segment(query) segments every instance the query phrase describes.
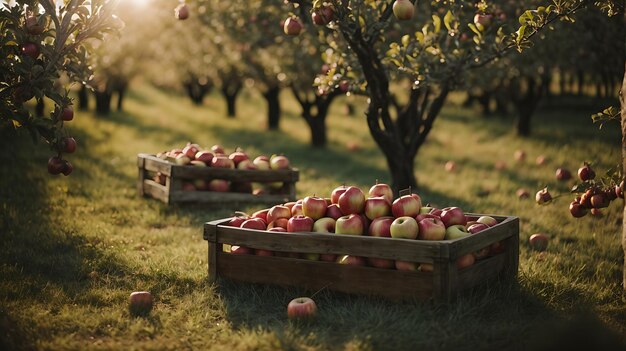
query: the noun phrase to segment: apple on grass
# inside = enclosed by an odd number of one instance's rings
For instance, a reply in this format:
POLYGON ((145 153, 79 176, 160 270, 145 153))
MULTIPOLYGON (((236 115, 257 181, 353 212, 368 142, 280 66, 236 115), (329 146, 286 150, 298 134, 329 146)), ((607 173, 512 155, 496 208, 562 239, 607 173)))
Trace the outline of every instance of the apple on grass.
POLYGON ((530 245, 533 250, 540 251, 544 251, 547 249, 548 243, 548 238, 545 234, 541 233, 537 233, 530 236, 529 241, 530 245))
POLYGON ((343 216, 336 220, 335 229, 335 233, 337 234, 358 235, 362 235, 364 230, 363 219, 357 214, 351 214, 346 216, 343 216))
POLYGON ((373 197, 377 197, 381 196, 385 198, 388 202, 389 204, 393 203, 394 197, 393 191, 389 185, 388 184, 380 183, 377 181, 375 185, 372 186, 369 190, 368 194, 370 198, 373 197))
POLYGON ((440 217, 446 228, 455 225, 461 225, 465 226, 467 222, 464 212, 458 207, 447 207, 442 210, 440 217))
POLYGON ((390 227, 390 233, 392 238, 416 239, 418 235, 418 231, 419 229, 418 224, 414 218, 409 216, 403 216, 395 219, 392 223, 390 227))
POLYGON ((446 231, 445 240, 452 240, 462 238, 467 236, 470 235, 470 234, 464 225, 458 224, 456 225, 452 225, 446 228, 446 231))
POLYGON ((287 314, 289 319, 310 319, 315 317, 317 313, 317 307, 315 303, 311 298, 307 297, 300 297, 292 300, 288 303, 287 310, 287 314))
POLYGON ((385 197, 381 196, 371 197, 365 200, 364 212, 367 218, 373 221, 375 218, 389 216, 391 213, 391 204, 385 197))
POLYGON ((391 208, 393 216, 397 218, 407 216, 412 217, 416 217, 420 212, 422 206, 421 202, 418 198, 411 195, 404 195, 395 200, 392 204, 391 208))
POLYGON ((338 205, 343 215, 358 214, 363 212, 365 205, 365 196, 361 189, 353 186, 349 186, 338 198, 338 205))
POLYGON ((390 231, 391 225, 395 219, 395 218, 389 216, 385 217, 380 217, 373 220, 368 229, 368 235, 378 237, 391 237, 391 233, 390 231))
POLYGON ((327 208, 326 200, 322 198, 314 196, 308 196, 303 199, 302 204, 302 210, 304 215, 309 217, 315 220, 319 219, 325 216, 327 208))
POLYGON ((292 217, 288 220, 287 229, 288 232, 312 232, 314 222, 312 218, 302 215, 299 215, 292 217))
POLYGON ((426 240, 444 240, 446 233, 446 229, 444 223, 440 219, 434 218, 425 218, 418 223, 418 234, 417 239, 426 240))
POLYGON ((153 307, 153 298, 150 292, 146 291, 139 291, 135 292, 132 292, 129 297, 129 309, 130 313, 134 316, 145 315, 149 314, 153 307))

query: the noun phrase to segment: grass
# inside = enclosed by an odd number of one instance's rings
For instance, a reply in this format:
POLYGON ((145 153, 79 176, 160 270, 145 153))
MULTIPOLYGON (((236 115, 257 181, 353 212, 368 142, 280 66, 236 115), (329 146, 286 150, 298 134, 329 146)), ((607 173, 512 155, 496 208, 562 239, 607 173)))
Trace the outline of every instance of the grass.
MULTIPOLYGON (((602 350, 623 349, 626 345, 626 301, 622 288, 621 209, 617 201, 600 216, 573 220, 568 213, 568 188, 574 183, 558 184, 553 171, 560 165, 575 171, 584 160, 593 161, 598 171, 616 165, 620 156, 620 138, 617 126, 607 126, 601 131, 589 121, 590 112, 581 101, 556 100, 544 106, 535 118, 533 137, 520 140, 512 132, 512 119, 479 117, 475 110, 462 108, 451 99, 415 162, 421 197, 438 206, 457 205, 470 212, 515 215, 521 217, 519 283, 508 286, 494 284, 469 292, 450 305, 416 301, 399 303, 323 291, 315 296, 320 309, 319 318, 309 323, 287 321, 285 309, 289 299, 313 293, 300 290, 222 281, 217 284, 207 283, 207 247, 201 236, 203 222, 228 216, 236 209, 168 205, 136 196, 136 153, 155 152, 179 146, 190 140, 209 146, 218 142, 230 149, 240 146, 252 154, 284 152, 301 171, 298 196, 329 194, 339 183, 355 184, 367 189, 376 179, 389 182, 384 159, 369 136, 362 113, 346 117, 342 103, 334 104, 329 123, 330 146, 325 150, 310 149, 308 131, 289 96, 283 96, 284 112, 280 132, 265 132, 264 103, 258 96, 247 92, 238 103, 238 117, 228 120, 220 97, 211 95, 200 108, 185 99, 144 85, 132 91, 124 111, 105 118, 82 112, 68 126, 80 145, 77 153, 68 157, 76 168, 71 177, 50 177, 45 169, 49 153, 45 147, 33 145, 25 134, 0 138, 0 316, 0 349, 107 350, 159 349, 362 350, 420 350, 546 349, 565 348, 602 350), (127 308, 128 295, 135 290, 150 290, 157 302, 149 317, 130 317, 127 308), (514 191, 523 186, 533 193, 547 184, 553 193, 565 194, 553 205, 537 207, 532 199, 518 200, 514 191), (551 238, 548 251, 541 254, 531 251, 526 239, 535 232, 546 232, 551 238), (525 149, 529 160, 520 164, 512 159, 516 149, 525 149), (456 160, 459 170, 450 174, 442 167, 447 160, 456 160), (534 158, 542 153, 549 159, 545 166, 534 165, 534 158), (499 160, 507 162, 505 170, 496 171, 493 164, 499 160), (348 151, 347 143, 358 143, 360 150, 348 151)), ((358 111, 363 111, 365 101, 355 100, 358 111)), ((238 208, 250 212, 261 207, 238 208)))

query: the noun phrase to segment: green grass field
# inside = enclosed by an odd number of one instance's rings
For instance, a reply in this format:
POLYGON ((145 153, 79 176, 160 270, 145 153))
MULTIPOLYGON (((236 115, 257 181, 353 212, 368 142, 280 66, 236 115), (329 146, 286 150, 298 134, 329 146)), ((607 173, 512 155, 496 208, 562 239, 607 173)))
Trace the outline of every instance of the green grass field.
MULTIPOLYGON (((144 85, 130 92, 125 111, 105 118, 79 112, 68 128, 79 142, 78 152, 68 157, 76 168, 70 177, 47 175, 46 164, 50 154, 44 145, 35 146, 26 135, 2 136, 0 146, 0 349, 207 350, 327 350, 551 350, 556 349, 609 350, 626 348, 626 300, 622 288, 621 201, 614 202, 601 217, 571 218, 567 209, 572 196, 566 193, 574 182, 558 183, 553 174, 558 165, 574 171, 586 160, 593 161, 597 171, 615 166, 620 157, 620 137, 616 124, 599 129, 591 123, 585 101, 560 99, 545 105, 534 119, 534 135, 526 140, 514 136, 511 119, 482 117, 450 100, 415 162, 420 194, 425 201, 440 206, 457 205, 470 212, 520 216, 520 266, 518 282, 513 285, 492 284, 464 294, 453 304, 426 302, 399 302, 321 291, 315 298, 319 307, 318 319, 308 323, 287 321, 286 306, 290 299, 314 292, 224 281, 213 284, 207 282, 207 246, 201 235, 203 222, 229 216, 234 209, 168 205, 136 195, 136 154, 142 152, 159 152, 192 141, 208 146, 219 142, 231 150, 238 146, 253 154, 285 153, 301 171, 297 196, 325 195, 342 182, 368 188, 377 180, 389 182, 385 161, 369 136, 362 112, 365 102, 356 99, 357 115, 345 116, 343 103, 336 103, 329 118, 329 147, 325 150, 310 149, 308 130, 290 96, 283 94, 284 112, 280 132, 265 132, 265 106, 259 96, 249 93, 238 101, 238 118, 226 119, 220 97, 211 95, 200 108, 184 99, 144 85), (157 301, 149 317, 131 317, 126 306, 130 292, 149 289, 157 301), (519 200, 514 192, 523 186, 533 193, 547 184, 553 194, 565 194, 552 205, 538 207, 532 199, 519 200), (547 253, 532 252, 526 240, 537 231, 552 237, 547 253), (528 155, 526 162, 516 164, 512 154, 522 148, 528 155), (453 173, 444 171, 444 162, 455 159, 459 169, 453 173), (537 166, 533 160, 541 154, 549 159, 545 166, 537 166), (494 162, 505 160, 507 167, 497 172, 494 162), (360 150, 348 151, 347 143, 358 142, 360 150)), ((249 212, 261 207, 237 208, 249 212)))

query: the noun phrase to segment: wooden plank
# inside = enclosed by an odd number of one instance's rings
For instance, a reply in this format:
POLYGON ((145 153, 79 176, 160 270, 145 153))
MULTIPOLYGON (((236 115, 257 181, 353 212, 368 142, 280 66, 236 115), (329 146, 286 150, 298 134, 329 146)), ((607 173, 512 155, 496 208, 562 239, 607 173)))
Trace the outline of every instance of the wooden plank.
POLYGON ((146 177, 146 172, 144 166, 144 158, 138 156, 137 160, 138 172, 137 188, 140 196, 144 196, 145 195, 144 188, 144 180, 146 177))
POLYGON ((143 183, 143 193, 164 202, 167 203, 168 198, 167 189, 166 187, 150 179, 145 179, 143 183))
POLYGON ((456 265, 456 261, 452 261, 446 257, 434 259, 433 281, 432 279, 433 289, 433 296, 436 301, 445 302, 449 302, 456 296, 457 288, 456 279, 458 279, 458 271, 456 265))
POLYGON ((144 167, 147 171, 158 172, 162 173, 162 174, 167 176, 171 176, 171 172, 174 165, 166 161, 151 155, 144 154, 140 154, 137 156, 144 159, 144 167))
POLYGON ((519 219, 516 217, 506 217, 506 219, 497 225, 472 235, 457 239, 448 241, 450 249, 450 259, 453 260, 465 254, 477 251, 488 246, 493 243, 506 239, 512 236, 518 236, 519 230, 519 219))
POLYGON ((221 243, 244 246, 275 251, 317 253, 348 254, 367 257, 374 257, 415 262, 423 262, 432 263, 434 258, 440 257, 443 243, 438 241, 427 241, 364 236, 343 235, 319 233, 290 233, 261 231, 257 230, 224 226, 218 226, 217 241, 221 243))
POLYGON ((208 242, 208 277, 210 282, 214 282, 217 278, 217 257, 218 245, 221 252, 221 247, 222 245, 215 242, 208 242))
POLYGON ((232 217, 227 218, 215 220, 214 221, 206 222, 204 226, 203 236, 204 240, 206 240, 212 242, 217 242, 217 226, 220 225, 228 223, 232 217))
POLYGON ((471 266, 459 271, 457 282, 458 282, 458 290, 461 291, 483 284, 488 280, 495 278, 503 272, 507 259, 506 255, 503 253, 479 261, 471 266))
POLYGON ((517 278, 519 266, 519 232, 517 232, 516 235, 510 237, 503 242, 504 248, 504 253, 505 261, 503 271, 503 276, 508 279, 512 280, 517 278))
POLYGON ((275 257, 267 257, 251 255, 235 255, 221 252, 217 252, 217 274, 221 277, 239 281, 300 287, 314 291, 324 288, 349 293, 380 296, 392 299, 415 299, 426 300, 432 298, 432 274, 422 272, 412 272, 343 265, 330 262, 323 262, 275 257))
POLYGON ((174 165, 172 169, 172 176, 184 179, 224 179, 236 182, 281 182, 292 183, 298 180, 298 170, 248 170, 220 168, 189 166, 184 166, 174 165))
POLYGON ((228 203, 257 204, 269 204, 273 205, 287 202, 291 200, 289 196, 280 194, 276 195, 257 195, 242 193, 221 192, 199 191, 175 191, 170 194, 170 200, 173 202, 188 202, 211 203, 221 204, 228 203))

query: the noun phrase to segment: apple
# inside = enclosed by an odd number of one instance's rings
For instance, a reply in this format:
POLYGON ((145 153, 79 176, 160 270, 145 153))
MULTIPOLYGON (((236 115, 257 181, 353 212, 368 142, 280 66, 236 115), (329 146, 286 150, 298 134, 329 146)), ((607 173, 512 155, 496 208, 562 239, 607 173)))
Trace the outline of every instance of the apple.
POLYGON ((290 17, 285 20, 284 23, 283 27, 284 33, 291 36, 295 36, 299 35, 303 28, 303 27, 298 18, 296 17, 290 17))
POLYGON ((283 155, 273 155, 270 159, 270 167, 272 170, 285 169, 289 169, 290 167, 290 163, 288 158, 283 155))
POLYGON ((395 267, 395 261, 393 260, 374 257, 368 257, 366 260, 369 266, 370 266, 383 269, 391 269, 395 267))
POLYGON ((302 210, 305 215, 312 218, 314 221, 325 216, 327 208, 326 200, 322 198, 314 196, 308 196, 303 199, 302 204, 302 210))
POLYGON ((490 227, 486 224, 482 223, 476 223, 467 227, 467 231, 472 234, 474 234, 489 228, 490 227))
POLYGON ((234 169, 235 167, 233 161, 226 156, 222 155, 215 155, 211 161, 211 167, 221 168, 225 168, 234 169))
POLYGON ((601 217, 602 215, 602 214, 601 210, 596 208, 592 208, 590 211, 591 215, 598 217, 601 217))
POLYGON ((48 172, 53 175, 57 175, 61 173, 63 171, 64 165, 63 160, 58 156, 53 156, 49 158, 48 163, 48 172))
POLYGON ((209 191, 218 192, 227 192, 230 190, 230 186, 229 181, 222 179, 212 179, 214 180, 210 180, 207 187, 209 191))
POLYGON ((271 227, 273 228, 269 228, 268 231, 275 232, 287 232, 287 230, 285 228, 281 227, 271 227))
POLYGON ((387 216, 391 213, 391 204, 386 198, 382 196, 376 197, 371 197, 365 200, 364 212, 368 219, 373 220, 376 218, 387 216))
POLYGON ((269 223, 276 220, 280 218, 284 218, 288 219, 291 218, 291 211, 287 206, 281 205, 275 205, 269 209, 267 213, 266 220, 269 223))
POLYGON ((517 162, 524 162, 526 158, 526 152, 523 150, 516 150, 514 153, 514 157, 517 162))
POLYGON ((269 211, 269 209, 263 209, 255 212, 251 215, 251 218, 258 218, 262 219, 265 223, 268 223, 267 219, 267 215, 269 211))
POLYGON ((288 232, 311 232, 313 228, 314 221, 312 218, 302 215, 297 215, 292 217, 288 220, 287 229, 288 232))
POLYGON ((362 213, 365 205, 365 196, 361 189, 353 186, 350 186, 340 195, 337 203, 343 215, 346 215, 362 213))
POLYGON ((240 228, 254 229, 257 230, 263 230, 263 231, 267 229, 266 223, 260 218, 251 218, 246 220, 241 224, 240 228))
POLYGON ((252 160, 247 159, 239 162, 236 167, 237 169, 246 170, 257 170, 258 168, 253 162, 252 160))
POLYGON ((162 185, 165 185, 166 183, 167 177, 163 174, 161 172, 157 172, 154 176, 153 180, 158 183, 162 185))
POLYGON ((175 17, 179 20, 186 20, 189 16, 189 8, 187 4, 185 3, 180 3, 175 9, 175 17))
POLYGON ((556 171, 555 176, 556 174, 556 179, 560 181, 566 181, 570 179, 571 179, 572 176, 570 171, 564 168, 558 168, 556 171))
POLYGON ((45 25, 41 24, 39 24, 38 18, 35 16, 28 16, 25 21, 25 26, 29 35, 38 35, 42 34, 45 29, 45 25))
POLYGON ((440 217, 445 226, 449 227, 453 225, 461 225, 465 226, 467 222, 464 212, 458 207, 447 207, 442 210, 440 217))
POLYGON ((195 186, 192 182, 186 181, 184 182, 182 182, 182 190, 185 191, 195 191, 197 190, 195 186))
POLYGON ((268 230, 272 228, 279 227, 285 229, 287 229, 288 222, 289 218, 278 218, 274 220, 269 222, 267 226, 267 228, 268 230))
POLYGON ((341 264, 350 265, 362 266, 366 266, 366 261, 364 257, 359 256, 347 255, 342 255, 344 256, 340 256, 337 260, 337 263, 341 264))
POLYGON ((417 271, 419 266, 419 264, 415 262, 396 260, 394 264, 396 269, 402 271, 417 271))
POLYGON ((336 220, 335 229, 335 233, 337 234, 358 235, 362 235, 364 230, 364 226, 363 222, 361 218, 358 214, 349 214, 351 215, 342 216, 336 220))
POLYGON ((394 217, 388 216, 386 217, 379 217, 373 220, 368 229, 368 235, 378 237, 391 237, 390 229, 391 225, 395 219, 394 217))
POLYGON ((485 215, 478 218, 477 221, 478 223, 482 223, 487 225, 490 227, 497 225, 498 223, 496 219, 490 216, 485 215))
POLYGON ((63 151, 67 153, 72 153, 76 151, 77 145, 76 140, 72 137, 65 137, 61 139, 61 144, 63 151))
POLYGON ((394 197, 393 191, 389 185, 387 184, 381 183, 377 183, 370 188, 368 194, 369 197, 377 197, 381 196, 385 198, 390 204, 393 203, 394 197))
POLYGON ((579 178, 583 181, 586 181, 594 179, 596 175, 594 170, 593 170, 589 164, 585 163, 585 165, 579 168, 577 173, 579 178))
POLYGON ((569 210, 571 215, 575 218, 580 218, 584 216, 588 213, 588 209, 580 204, 578 201, 572 201, 569 206, 569 210))
POLYGON ((331 200, 332 204, 338 204, 338 200, 341 194, 343 194, 343 192, 345 192, 348 187, 349 186, 342 185, 340 186, 335 188, 331 193, 331 200))
POLYGON ((479 30, 483 31, 488 28, 491 24, 493 16, 490 14, 476 14, 474 17, 474 23, 479 30))
POLYGON ((22 45, 21 50, 22 54, 23 54, 32 58, 33 59, 37 59, 40 54, 40 50, 38 45, 32 42, 27 42, 22 45))
POLYGON ((72 173, 73 169, 73 168, 72 164, 68 161, 67 160, 63 160, 63 166, 61 172, 64 176, 67 176, 72 173))
POLYGON ((207 165, 210 165, 212 160, 214 156, 213 153, 210 152, 206 150, 200 150, 202 151, 198 151, 194 156, 195 160, 201 161, 207 165))
POLYGON ((290 210, 291 212, 291 210, 296 203, 295 201, 289 201, 291 202, 287 202, 282 205, 285 206, 289 208, 290 210))
POLYGON ((418 223, 422 220, 428 218, 430 218, 439 219, 440 221, 440 217, 433 214, 427 213, 423 213, 425 214, 419 213, 415 218, 418 223))
POLYGON ((547 249, 548 243, 548 238, 545 234, 541 233, 537 233, 530 236, 529 241, 530 245, 533 250, 540 251, 544 251, 547 249))
POLYGON ((319 219, 318 219, 314 222, 312 230, 313 232, 324 233, 335 233, 336 220, 332 218, 328 217, 323 217, 319 219))
POLYGON ((459 270, 463 269, 470 266, 474 264, 476 259, 474 255, 472 253, 468 253, 457 258, 456 265, 459 270))
POLYGON ((210 150, 215 154, 225 154, 225 150, 222 145, 216 144, 212 146, 211 146, 210 150))
POLYGON ((429 205, 427 206, 422 206, 420 209, 420 214, 429 214, 431 213, 434 208, 435 210, 435 208, 429 205))
POLYGON ((191 160, 189 157, 182 153, 179 153, 175 158, 175 163, 178 165, 186 165, 190 164, 191 160))
POLYGON ((233 163, 236 169, 241 162, 245 160, 249 160, 249 158, 247 154, 241 151, 236 151, 232 153, 227 157, 233 162, 233 163))
POLYGON ((405 195, 396 199, 392 204, 391 208, 393 216, 397 218, 405 216, 416 217, 420 212, 422 205, 420 201, 415 197, 411 195, 405 195))
POLYGON ((300 215, 304 215, 302 203, 297 203, 291 208, 292 217, 295 216, 300 215))
POLYGON ((536 197, 535 197, 537 204, 542 205, 546 204, 552 201, 552 197, 547 188, 544 188, 536 193, 536 197))
POLYGON ((189 164, 194 166, 201 167, 205 167, 207 166, 204 162, 200 161, 193 159, 195 160, 191 160, 189 164))
POLYGON ((541 166, 545 164, 547 159, 546 156, 542 155, 541 155, 536 158, 536 164, 541 166))
POLYGON ((317 313, 317 307, 315 303, 311 298, 307 297, 300 297, 292 300, 288 303, 287 310, 287 314, 289 319, 310 319, 315 317, 317 313))
POLYGON ((421 263, 419 266, 418 270, 422 272, 433 272, 434 270, 434 265, 429 263, 421 263))
POLYGON ((332 205, 328 205, 326 211, 325 215, 326 217, 330 217, 336 219, 337 219, 343 215, 337 204, 330 204, 332 205))
POLYGON ((620 184, 615 186, 615 194, 616 194, 618 198, 624 198, 624 191, 623 193, 624 185, 624 181, 622 180, 620 184))
POLYGON ((325 26, 333 20, 334 14, 334 9, 330 6, 321 6, 313 11, 311 15, 312 20, 315 25, 321 26, 325 26))
POLYGON ((270 170, 270 165, 269 158, 266 156, 258 156, 253 160, 253 164, 260 170, 270 170))
POLYGON ((591 202, 591 206, 594 208, 603 208, 608 206, 609 202, 605 194, 606 193, 601 192, 596 194, 592 196, 590 200, 591 202))
POLYGON ((502 170, 506 169, 507 165, 506 162, 500 160, 495 162, 494 167, 497 170, 502 170))
POLYGON ((192 160, 196 159, 195 158, 195 156, 199 151, 199 146, 196 144, 189 143, 183 148, 182 153, 184 154, 192 160))
POLYGON ((414 12, 414 5, 408 0, 396 0, 394 3, 392 8, 394 16, 399 20, 403 21, 405 20, 409 20, 413 18, 414 12))
POLYGON ((452 225, 446 228, 446 231, 445 240, 452 240, 464 237, 470 235, 470 234, 464 225, 458 224, 454 225, 452 225))
POLYGON ((520 199, 524 199, 530 197, 530 193, 524 188, 519 188, 516 192, 517 197, 520 199))
POLYGON ((425 218, 418 223, 418 234, 417 239, 426 240, 443 240, 446 235, 446 228, 444 224, 440 219, 434 218, 425 218))
POLYGON ((250 218, 247 216, 235 216, 231 218, 227 223, 228 226, 237 227, 241 227, 241 224, 250 218))
POLYGON ((456 164, 455 162, 450 160, 451 161, 447 161, 444 166, 444 169, 449 172, 454 172, 456 169, 456 164))
POLYGON ((153 298, 151 293, 146 291, 138 291, 136 292, 132 292, 129 297, 129 310, 131 314, 135 316, 140 315, 145 315, 149 314, 153 307, 153 298))
POLYGON ((205 191, 209 190, 209 185, 207 181, 203 179, 194 179, 192 182, 196 190, 205 191))
POLYGON ((73 120, 74 112, 73 113, 73 109, 71 106, 67 106, 65 107, 64 107, 61 113, 61 119, 64 121, 69 121, 73 120))
POLYGON ((390 227, 390 234, 392 238, 417 239, 419 229, 418 224, 414 218, 409 216, 402 216, 395 219, 392 223, 390 227))
POLYGON ((263 256, 267 257, 270 256, 274 256, 274 255, 273 251, 264 249, 255 249, 255 250, 254 254, 258 256, 263 256))

